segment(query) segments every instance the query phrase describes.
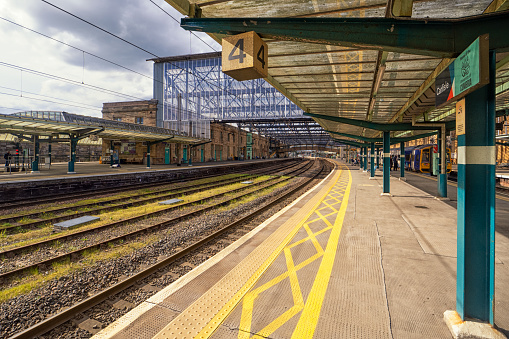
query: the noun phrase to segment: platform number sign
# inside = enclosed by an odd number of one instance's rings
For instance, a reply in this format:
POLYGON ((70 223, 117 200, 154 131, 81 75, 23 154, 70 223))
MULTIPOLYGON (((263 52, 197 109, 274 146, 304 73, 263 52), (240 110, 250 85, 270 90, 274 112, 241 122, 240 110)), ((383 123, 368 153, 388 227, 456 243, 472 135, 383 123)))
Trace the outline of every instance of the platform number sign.
POLYGON ((267 77, 268 59, 268 52, 266 43, 254 32, 249 32, 241 34, 227 37, 222 40, 222 69, 224 73, 239 81, 248 80, 267 77))

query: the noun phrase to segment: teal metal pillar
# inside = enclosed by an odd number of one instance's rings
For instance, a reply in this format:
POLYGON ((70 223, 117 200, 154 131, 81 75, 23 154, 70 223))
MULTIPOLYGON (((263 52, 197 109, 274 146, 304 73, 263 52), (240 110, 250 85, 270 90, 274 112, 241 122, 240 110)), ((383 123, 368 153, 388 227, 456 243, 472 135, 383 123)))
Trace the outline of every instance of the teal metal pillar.
POLYGON ((364 149, 364 172, 367 172, 368 158, 367 153, 368 155, 368 149, 367 147, 363 147, 364 149))
POLYGON ((406 160, 405 153, 405 146, 404 142, 401 142, 400 145, 400 176, 401 178, 405 178, 405 164, 406 160))
POLYGON ((360 165, 360 169, 363 169, 363 149, 364 151, 363 147, 360 147, 360 158, 359 156, 360 160, 359 165, 360 165))
POLYGON ((374 142, 371 142, 370 147, 370 177, 373 178, 375 177, 375 168, 374 155, 375 149, 374 142))
POLYGON ((438 137, 439 159, 439 173, 437 174, 438 188, 438 197, 445 198, 447 197, 447 175, 446 148, 445 125, 439 130, 438 137))
POLYGON ((390 132, 388 131, 384 131, 383 134, 383 191, 382 195, 390 195, 390 132))
POLYGON ((113 140, 111 140, 110 143, 110 166, 113 166, 114 164, 114 159, 113 155, 114 151, 113 140))
POLYGON ((165 164, 170 164, 170 149, 167 145, 165 148, 165 164))
POLYGON ((70 136, 70 160, 68 163, 68 174, 76 174, 75 170, 76 152, 76 148, 78 140, 78 139, 72 136, 70 136))
POLYGON ((147 160, 147 167, 145 168, 151 168, 151 157, 150 159, 151 155, 150 156, 151 148, 151 143, 147 141, 147 150, 146 154, 147 160))
POLYGON ((39 171, 39 147, 40 145, 39 141, 39 137, 36 135, 34 135, 34 160, 32 163, 32 172, 38 173, 39 171))
POLYGON ((490 50, 489 61, 490 83, 483 87, 465 96, 465 135, 458 135, 458 183, 457 206, 457 288, 456 303, 457 311, 462 319, 474 318, 494 324, 494 300, 495 210, 495 78, 495 53, 490 50))
POLYGON ((51 165, 52 159, 52 137, 50 136, 49 138, 48 149, 49 165, 51 165))
POLYGON ((189 157, 188 166, 192 166, 192 160, 193 152, 193 148, 190 146, 188 146, 189 152, 189 157))
POLYGON ((379 163, 380 157, 380 149, 378 148, 376 148, 376 166, 379 170, 380 166, 380 161, 379 163))

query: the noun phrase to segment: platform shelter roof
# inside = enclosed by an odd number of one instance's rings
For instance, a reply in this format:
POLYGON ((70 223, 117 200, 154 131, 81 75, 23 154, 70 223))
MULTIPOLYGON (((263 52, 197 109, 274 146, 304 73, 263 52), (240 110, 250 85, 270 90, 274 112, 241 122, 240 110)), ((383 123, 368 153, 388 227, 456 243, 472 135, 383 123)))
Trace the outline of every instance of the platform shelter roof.
POLYGON ((435 105, 435 79, 478 35, 490 33, 490 47, 497 51, 497 111, 509 108, 509 37, 503 33, 509 22, 509 1, 493 0, 361 0, 342 1, 330 0, 284 0, 276 1, 228 0, 165 0, 189 18, 181 20, 184 29, 207 32, 219 42, 223 36, 256 31, 268 43, 269 59, 269 75, 266 80, 297 104, 327 131, 373 138, 382 136, 379 124, 400 124, 400 129, 394 132, 395 136, 409 136, 430 131, 411 128, 413 122, 442 122, 455 120, 455 110, 453 104, 437 109, 435 105), (345 118, 342 122, 332 121, 329 117, 345 118))
POLYGON ((191 144, 203 142, 202 140, 184 135, 168 129, 137 124, 115 121, 92 117, 78 115, 65 112, 45 111, 27 111, 6 115, 0 113, 0 133, 13 135, 18 137, 35 135, 45 137, 53 137, 59 141, 64 141, 69 138, 69 135, 97 140, 97 138, 102 138, 114 140, 122 140, 124 139, 155 142, 166 140, 176 143, 182 143, 191 144))

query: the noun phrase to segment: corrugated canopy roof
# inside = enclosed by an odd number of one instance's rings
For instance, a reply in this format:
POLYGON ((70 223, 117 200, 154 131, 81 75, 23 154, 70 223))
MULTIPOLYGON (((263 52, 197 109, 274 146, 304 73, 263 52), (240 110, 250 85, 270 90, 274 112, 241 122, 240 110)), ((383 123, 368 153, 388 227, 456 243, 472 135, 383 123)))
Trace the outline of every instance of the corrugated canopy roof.
MULTIPOLYGON (((368 137, 379 137, 381 131, 319 118, 319 114, 378 123, 411 123, 413 119, 417 121, 454 121, 454 110, 452 105, 439 109, 435 109, 434 78, 455 59, 458 47, 464 49, 456 40, 464 32, 451 28, 450 38, 441 35, 445 31, 436 21, 448 23, 446 19, 455 19, 482 15, 480 22, 487 27, 491 23, 482 21, 490 13, 505 11, 509 6, 509 1, 473 0, 350 0, 346 1, 326 0, 283 0, 277 1, 225 0, 165 0, 184 14, 198 19, 183 20, 182 26, 186 29, 209 32, 218 42, 224 34, 233 34, 254 30, 267 42, 269 53, 269 76, 266 80, 286 95, 308 113, 326 130, 343 134, 342 139, 349 134, 368 137), (385 46, 385 40, 390 41, 393 26, 389 26, 387 37, 381 32, 379 37, 374 32, 390 20, 411 19, 417 22, 426 22, 438 26, 436 34, 418 34, 411 30, 404 36, 413 43, 407 48, 385 46), (332 41, 332 34, 325 28, 332 17, 348 20, 369 18, 374 24, 369 29, 351 22, 345 23, 345 40, 327 44, 323 41, 332 41), (256 18, 286 18, 282 20, 256 20, 256 18), (374 43, 367 45, 361 42, 372 39, 374 43), (303 18, 307 21, 305 26, 301 24, 303 18), (391 10, 387 9, 388 3, 392 4, 391 10), (274 33, 274 27, 278 27, 278 33, 274 33)), ((497 52, 497 110, 508 108, 509 55, 506 48, 499 48, 497 52)), ((497 32, 489 42, 500 41, 499 45, 507 44, 508 39, 497 32)), ((488 20, 499 20, 496 24, 509 21, 507 14, 490 16, 488 20)), ((409 136, 414 132, 400 131, 395 134, 409 136)), ((464 40, 471 39, 465 34, 464 40)))
POLYGON ((71 134, 81 138, 94 135, 101 138, 112 139, 125 139, 147 141, 154 141, 171 140, 171 142, 192 144, 202 141, 202 140, 186 136, 171 130, 143 125, 115 121, 91 117, 72 114, 64 112, 44 111, 28 111, 8 115, 0 114, 0 133, 8 133, 17 136, 29 135, 46 136, 51 136, 61 141, 67 139, 71 134))

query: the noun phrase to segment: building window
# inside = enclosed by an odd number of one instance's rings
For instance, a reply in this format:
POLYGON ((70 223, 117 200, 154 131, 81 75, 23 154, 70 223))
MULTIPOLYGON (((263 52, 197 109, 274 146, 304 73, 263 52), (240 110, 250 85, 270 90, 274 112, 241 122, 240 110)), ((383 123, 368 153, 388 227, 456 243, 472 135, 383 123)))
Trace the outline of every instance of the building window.
POLYGON ((121 121, 121 118, 119 117, 113 117, 113 120, 116 121, 121 121))
POLYGON ((136 122, 138 124, 143 124, 143 117, 136 117, 135 123, 136 122))

